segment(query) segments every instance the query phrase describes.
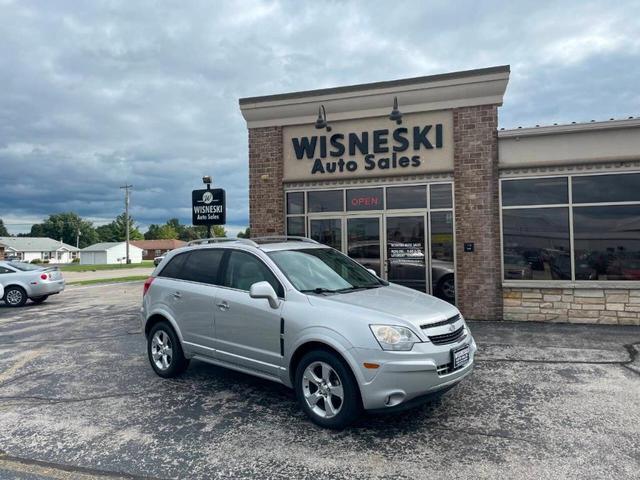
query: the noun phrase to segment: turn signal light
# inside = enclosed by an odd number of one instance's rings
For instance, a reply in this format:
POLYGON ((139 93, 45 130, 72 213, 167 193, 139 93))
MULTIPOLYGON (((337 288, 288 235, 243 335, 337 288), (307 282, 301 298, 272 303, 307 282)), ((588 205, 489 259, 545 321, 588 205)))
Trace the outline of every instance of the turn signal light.
POLYGON ((366 362, 363 364, 365 368, 370 369, 375 369, 379 368, 380 365, 376 363, 368 363, 366 362))
POLYGON ((143 298, 146 294, 153 281, 155 277, 148 277, 145 281, 143 287, 143 298))

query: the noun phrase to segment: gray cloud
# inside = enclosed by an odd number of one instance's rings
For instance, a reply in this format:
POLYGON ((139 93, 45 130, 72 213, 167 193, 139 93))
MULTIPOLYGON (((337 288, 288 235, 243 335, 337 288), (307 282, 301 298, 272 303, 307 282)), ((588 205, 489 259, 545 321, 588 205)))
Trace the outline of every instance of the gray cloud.
POLYGON ((248 222, 246 128, 236 103, 239 97, 383 80, 511 63, 512 76, 500 117, 504 127, 630 116, 640 114, 640 22, 640 2, 472 2, 308 2, 102 2, 19 2, 0 0, 0 92, 0 164, 1 168, 0 215, 8 223, 27 223, 57 211, 74 210, 99 222, 109 220, 122 211, 121 183, 134 183, 133 214, 140 224, 159 223, 174 215, 189 223, 189 192, 207 172, 227 189, 229 223, 239 228, 248 222))

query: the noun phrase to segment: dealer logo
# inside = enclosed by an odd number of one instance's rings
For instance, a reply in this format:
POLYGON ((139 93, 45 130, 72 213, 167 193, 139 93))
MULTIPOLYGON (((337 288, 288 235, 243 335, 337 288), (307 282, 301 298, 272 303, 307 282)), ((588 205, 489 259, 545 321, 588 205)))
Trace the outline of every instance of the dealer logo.
POLYGON ((213 200, 213 196, 212 192, 208 191, 207 191, 203 194, 202 198, 202 202, 206 204, 208 204, 212 203, 213 200))

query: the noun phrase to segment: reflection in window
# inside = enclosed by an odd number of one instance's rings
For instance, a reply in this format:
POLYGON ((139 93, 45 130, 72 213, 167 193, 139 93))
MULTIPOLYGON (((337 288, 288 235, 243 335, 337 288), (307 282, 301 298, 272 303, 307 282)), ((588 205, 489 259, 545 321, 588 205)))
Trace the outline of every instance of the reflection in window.
POLYGON ((287 235, 294 236, 305 236, 305 216, 297 216, 293 217, 287 217, 287 235))
POLYGON ((574 203, 618 202, 631 201, 640 201, 640 173, 632 174, 619 174, 576 176, 572 178, 572 194, 574 203))
POLYGON ((569 232, 568 208, 530 208, 503 210, 504 272, 505 280, 566 280, 571 279, 571 266, 569 232))
POLYGON ((431 209, 451 208, 453 203, 452 198, 452 184, 436 184, 430 186, 430 192, 431 209))
POLYGON ((427 208, 426 193, 426 189, 425 185, 420 185, 418 186, 388 187, 386 190, 387 200, 386 209, 427 208))
POLYGON ((308 203, 308 212, 328 212, 343 211, 343 190, 330 190, 328 191, 309 191, 307 195, 308 203))
POLYGON ((502 205, 506 206, 527 205, 540 205, 563 204, 568 203, 568 194, 567 177, 557 177, 553 178, 545 178, 508 180, 502 181, 502 205))
POLYGON ((454 254, 453 227, 453 212, 449 211, 447 212, 433 212, 430 214, 431 222, 431 258, 433 291, 434 295, 451 303, 455 302, 455 277, 454 254))
POLYGON ((575 207, 573 211, 574 225, 574 249, 577 280, 640 280, 640 205, 575 207))
POLYGON ((319 219, 319 220, 310 220, 310 238, 317 241, 322 244, 327 245, 340 251, 342 247, 341 234, 341 219, 319 219))

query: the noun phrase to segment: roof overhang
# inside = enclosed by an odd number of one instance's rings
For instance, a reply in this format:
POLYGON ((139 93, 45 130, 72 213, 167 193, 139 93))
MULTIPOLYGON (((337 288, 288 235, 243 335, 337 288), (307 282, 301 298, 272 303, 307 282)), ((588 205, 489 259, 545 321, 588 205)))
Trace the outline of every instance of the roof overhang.
POLYGON ((329 122, 333 121, 382 116, 388 115, 393 104, 393 98, 397 96, 400 109, 403 113, 443 110, 461 107, 494 104, 501 105, 508 82, 510 69, 509 65, 390 81, 257 97, 239 99, 240 108, 249 128, 307 124, 314 123, 317 117, 318 107, 324 104, 329 122))

